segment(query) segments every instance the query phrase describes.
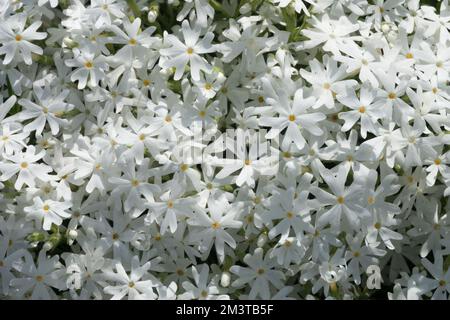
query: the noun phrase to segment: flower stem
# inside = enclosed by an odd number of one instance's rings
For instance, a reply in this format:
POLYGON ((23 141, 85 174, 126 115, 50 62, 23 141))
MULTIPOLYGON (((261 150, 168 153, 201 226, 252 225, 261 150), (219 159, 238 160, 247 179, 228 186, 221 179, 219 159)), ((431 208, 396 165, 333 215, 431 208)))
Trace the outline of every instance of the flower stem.
POLYGON ((220 12, 226 16, 226 17, 231 18, 230 14, 223 8, 222 4, 215 0, 208 0, 209 4, 215 9, 213 10, 220 12))
POLYGON ((127 3, 129 8, 130 8, 135 16, 136 17, 140 17, 141 13, 140 9, 135 0, 126 0, 126 4, 127 3))

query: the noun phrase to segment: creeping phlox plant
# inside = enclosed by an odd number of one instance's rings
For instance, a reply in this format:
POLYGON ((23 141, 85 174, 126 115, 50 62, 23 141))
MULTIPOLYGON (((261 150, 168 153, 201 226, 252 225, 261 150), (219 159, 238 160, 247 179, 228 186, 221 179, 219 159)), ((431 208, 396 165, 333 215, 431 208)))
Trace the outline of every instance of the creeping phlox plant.
POLYGON ((450 168, 450 77, 450 1, 388 0, 164 0, 0 0, 0 298, 11 299, 447 299, 450 293, 450 168))

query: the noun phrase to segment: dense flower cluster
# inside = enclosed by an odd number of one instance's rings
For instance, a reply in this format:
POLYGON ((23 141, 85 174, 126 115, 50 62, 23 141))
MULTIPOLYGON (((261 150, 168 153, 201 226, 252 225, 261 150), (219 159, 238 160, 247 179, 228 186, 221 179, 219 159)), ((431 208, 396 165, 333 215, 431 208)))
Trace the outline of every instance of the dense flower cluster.
POLYGON ((450 168, 450 6, 448 1, 390 0, 184 0, 154 1, 118 0, 0 0, 0 297, 4 299, 227 299, 447 299, 450 292, 450 168))

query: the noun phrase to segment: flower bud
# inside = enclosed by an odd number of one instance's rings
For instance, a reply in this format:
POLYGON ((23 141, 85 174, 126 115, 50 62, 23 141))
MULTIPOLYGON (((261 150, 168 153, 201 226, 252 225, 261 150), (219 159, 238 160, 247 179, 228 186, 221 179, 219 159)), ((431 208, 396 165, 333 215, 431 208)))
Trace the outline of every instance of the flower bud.
POLYGON ((70 38, 69 37, 65 37, 63 40, 63 44, 67 46, 67 47, 71 49, 74 48, 78 46, 78 43, 70 38))
POLYGON ((222 273, 220 282, 222 287, 228 287, 230 285, 231 275, 229 272, 226 271, 222 272, 222 273))
POLYGON ((72 240, 76 239, 78 235, 77 231, 72 229, 73 230, 69 230, 67 235, 69 239, 73 239, 72 240))
POLYGON ((260 235, 257 240, 257 246, 260 248, 264 246, 267 242, 268 238, 266 234, 264 233, 260 234, 260 235))
POLYGON ((381 26, 381 28, 382 32, 386 34, 387 33, 392 30, 391 29, 391 28, 389 23, 383 23, 381 26))
POLYGON ((52 249, 53 248, 53 244, 49 241, 48 241, 44 243, 43 248, 44 251, 48 251, 52 249))
POLYGON ((241 6, 239 10, 240 14, 245 14, 250 12, 252 8, 250 3, 247 3, 242 6, 241 6))
POLYGON ((158 14, 158 12, 157 11, 152 9, 153 10, 149 10, 147 17, 147 18, 149 22, 150 23, 154 23, 156 21, 158 14))
POLYGON ((397 36, 397 32, 396 32, 393 30, 392 30, 387 34, 386 38, 387 36, 388 41, 393 42, 395 42, 396 41, 398 37, 397 36))

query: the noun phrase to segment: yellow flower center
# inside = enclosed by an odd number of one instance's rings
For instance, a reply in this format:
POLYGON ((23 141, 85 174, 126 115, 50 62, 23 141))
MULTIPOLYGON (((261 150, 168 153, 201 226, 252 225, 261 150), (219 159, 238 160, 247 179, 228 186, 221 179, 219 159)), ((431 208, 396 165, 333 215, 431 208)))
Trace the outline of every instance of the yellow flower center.
POLYGON ((186 164, 181 164, 180 169, 183 173, 184 172, 188 170, 189 168, 190 167, 186 164))
POLYGON ((168 115, 165 117, 165 121, 169 123, 173 120, 172 119, 170 115, 168 115))
POLYGON ((293 212, 289 211, 288 211, 286 215, 288 219, 292 219, 294 216, 293 212))
POLYGON ((212 85, 210 83, 206 83, 204 86, 205 89, 207 90, 211 90, 212 89, 212 85))
POLYGON ((324 82, 323 87, 325 90, 329 90, 331 87, 330 83, 325 83, 324 82))
POLYGON ((18 33, 15 37, 15 40, 18 42, 22 40, 24 38, 20 35, 18 33))
POLYGON ((409 52, 404 56, 408 59, 412 59, 414 57, 412 53, 409 52))
POLYGON ((292 154, 290 152, 286 151, 287 152, 283 152, 283 156, 284 158, 288 158, 288 159, 292 157, 292 154))
POLYGON ((173 208, 174 204, 173 205, 173 201, 169 200, 167 203, 167 207, 169 208, 173 208))
POLYGON ((185 271, 181 269, 177 269, 176 272, 178 276, 182 276, 186 273, 183 272, 185 271))
POLYGON ((44 279, 45 278, 41 275, 37 275, 35 278, 37 282, 42 282, 44 279))
POLYGON ((132 38, 131 38, 128 43, 133 46, 137 44, 137 43, 136 39, 132 38))
POLYGON ((251 160, 250 159, 246 159, 244 162, 245 165, 250 165, 251 164, 251 160))
POLYGON ((133 179, 131 182, 131 184, 134 188, 135 187, 139 186, 139 181, 137 179, 133 179))
POLYGON ((194 50, 192 47, 188 47, 190 48, 187 48, 186 52, 188 52, 186 53, 190 55, 193 54, 194 50))
POLYGON ((397 96, 395 92, 391 92, 388 94, 388 98, 392 100, 395 99, 396 99, 397 96))
POLYGON ((434 160, 434 162, 436 165, 440 165, 442 161, 440 161, 442 160, 438 158, 434 160))
POLYGON ((370 206, 371 205, 375 202, 375 200, 373 196, 369 196, 367 200, 367 202, 370 206))
POLYGON ((119 239, 119 235, 117 233, 113 233, 112 235, 112 239, 114 240, 118 240, 119 239))
POLYGON ((22 162, 20 165, 21 168, 24 169, 28 168, 28 163, 26 162, 22 162))
POLYGON ((43 206, 43 210, 47 212, 48 210, 49 212, 49 208, 50 208, 48 204, 46 204, 43 206))
POLYGON ((212 228, 216 230, 216 229, 220 228, 220 223, 216 221, 212 223, 211 226, 212 228))
POLYGON ((339 204, 343 204, 345 200, 343 196, 339 196, 338 198, 337 196, 337 201, 339 204))
POLYGON ((332 114, 330 118, 331 121, 333 122, 337 122, 339 119, 338 114, 332 114))
POLYGON ((360 106, 358 110, 360 113, 365 113, 366 111, 366 110, 365 106, 360 106))
POLYGON ((206 116, 206 112, 202 110, 200 112, 199 110, 199 115, 202 119, 203 118, 206 116))
POLYGON ((265 272, 266 271, 262 268, 258 268, 260 269, 257 269, 257 274, 259 275, 263 275, 265 272))
POLYGON ((149 81, 151 80, 145 79, 143 81, 143 85, 145 86, 149 86, 151 82, 149 81))
POLYGON ((296 120, 296 116, 292 114, 290 115, 289 115, 288 119, 290 119, 288 120, 292 122, 296 120))
POLYGON ((375 229, 379 230, 381 227, 381 223, 380 222, 376 222, 374 225, 375 229))
POLYGON ((84 68, 91 69, 93 66, 93 62, 91 61, 87 61, 88 62, 85 62, 84 66, 86 67, 84 68))

